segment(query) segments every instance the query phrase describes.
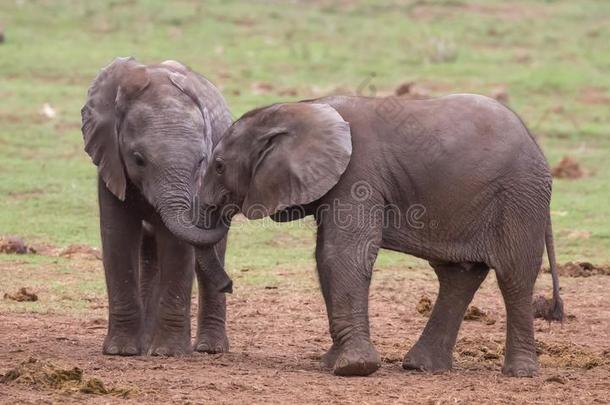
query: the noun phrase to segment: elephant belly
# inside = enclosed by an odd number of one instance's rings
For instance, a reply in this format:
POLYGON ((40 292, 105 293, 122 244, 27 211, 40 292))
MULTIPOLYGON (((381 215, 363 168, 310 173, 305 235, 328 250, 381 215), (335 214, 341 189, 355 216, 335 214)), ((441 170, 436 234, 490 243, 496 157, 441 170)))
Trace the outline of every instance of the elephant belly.
POLYGON ((432 261, 455 262, 487 262, 487 257, 484 244, 481 240, 472 240, 468 241, 458 240, 441 240, 430 235, 427 236, 417 232, 404 233, 404 230, 394 228, 384 230, 382 242, 382 248, 405 253, 426 260, 432 261))

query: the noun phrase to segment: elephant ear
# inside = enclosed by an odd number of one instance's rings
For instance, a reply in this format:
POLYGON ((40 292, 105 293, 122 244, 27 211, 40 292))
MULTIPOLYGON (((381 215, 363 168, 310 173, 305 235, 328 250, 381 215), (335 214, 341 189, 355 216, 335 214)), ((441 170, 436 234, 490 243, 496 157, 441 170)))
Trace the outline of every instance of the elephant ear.
POLYGON ((326 104, 310 103, 279 104, 272 114, 277 114, 278 119, 274 127, 257 139, 261 144, 261 152, 254 166, 252 177, 242 208, 244 215, 252 220, 272 215, 289 207, 307 204, 319 199, 335 186, 346 169, 350 160, 352 151, 351 133, 349 125, 334 108, 326 104))
POLYGON ((86 103, 81 110, 82 124, 82 131, 84 142, 84 148, 98 168, 98 173, 108 189, 120 200, 125 200, 126 176, 120 155, 117 129, 121 113, 126 107, 128 102, 147 86, 148 82, 144 65, 140 65, 132 58, 116 58, 111 64, 101 70, 89 89, 86 103))

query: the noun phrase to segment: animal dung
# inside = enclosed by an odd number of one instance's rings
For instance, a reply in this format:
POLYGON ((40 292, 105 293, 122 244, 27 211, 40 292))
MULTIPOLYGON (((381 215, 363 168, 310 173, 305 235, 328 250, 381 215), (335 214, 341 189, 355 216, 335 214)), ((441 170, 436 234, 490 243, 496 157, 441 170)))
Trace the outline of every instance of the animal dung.
POLYGON ((4 295, 4 299, 8 299, 13 300, 19 302, 34 302, 39 300, 37 294, 28 291, 26 287, 21 287, 17 292, 12 294, 6 293, 4 295))
POLYGON ((582 177, 586 175, 585 170, 581 168, 580 164, 573 158, 569 156, 565 156, 558 164, 551 169, 551 173, 554 178, 565 179, 577 179, 582 177))
POLYGON ((424 295, 420 298, 420 299, 416 306, 416 308, 417 312, 424 316, 429 317, 431 313, 433 305, 431 300, 428 296, 424 295))

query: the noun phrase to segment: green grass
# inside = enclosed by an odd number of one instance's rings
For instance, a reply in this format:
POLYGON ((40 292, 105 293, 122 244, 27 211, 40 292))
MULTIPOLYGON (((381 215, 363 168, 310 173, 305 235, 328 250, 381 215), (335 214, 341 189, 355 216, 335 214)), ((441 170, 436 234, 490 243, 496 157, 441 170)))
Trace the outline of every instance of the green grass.
MULTIPOLYGON (((506 87, 512 108, 520 114, 539 139, 552 165, 568 153, 578 159, 593 175, 576 181, 555 180, 553 200, 553 215, 559 260, 610 261, 610 177, 607 161, 610 156, 610 23, 610 3, 602 0, 561 0, 504 2, 499 0, 392 1, 382 4, 373 0, 297 2, 172 1, 146 0, 88 2, 72 0, 40 1, 0 1, 0 25, 4 25, 6 41, 0 48, 0 234, 18 234, 31 241, 63 245, 81 242, 99 247, 95 169, 82 149, 79 112, 89 85, 99 69, 118 55, 132 55, 147 63, 173 58, 191 66, 221 87, 236 117, 259 104, 319 96, 338 91, 386 95, 403 82, 414 81, 436 95, 457 92, 491 93, 495 88, 506 87), (48 102, 57 112, 57 118, 47 119, 38 112, 48 102), (271 91, 256 91, 257 82, 272 83, 271 91)), ((274 225, 244 222, 233 228, 227 262, 230 273, 247 283, 313 282, 313 227, 311 222, 274 225), (296 278, 280 276, 294 271, 296 278)), ((2 262, 19 260, 57 272, 55 290, 62 288, 62 272, 70 263, 46 263, 36 256, 8 257, 2 262)), ((399 268, 422 263, 406 256, 383 251, 378 262, 378 268, 399 268)), ((77 288, 104 293, 101 273, 77 288)), ((13 274, 0 273, 0 289, 19 284, 13 274)), ((32 272, 31 285, 41 284, 32 272)))

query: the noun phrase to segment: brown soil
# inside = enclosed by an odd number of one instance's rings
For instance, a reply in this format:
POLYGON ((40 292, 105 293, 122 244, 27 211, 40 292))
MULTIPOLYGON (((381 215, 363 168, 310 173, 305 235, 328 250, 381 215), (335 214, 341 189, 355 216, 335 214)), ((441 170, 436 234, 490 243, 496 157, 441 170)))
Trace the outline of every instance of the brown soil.
POLYGON ((91 247, 87 245, 79 244, 72 244, 63 249, 59 251, 58 255, 64 257, 72 258, 76 256, 86 258, 90 258, 100 260, 102 259, 101 253, 98 249, 91 247))
POLYGON ((23 287, 13 294, 7 293, 4 294, 4 299, 8 299, 20 302, 34 302, 38 300, 38 298, 37 294, 30 292, 24 287, 23 287))
POLYGON ((594 87, 589 87, 581 90, 581 95, 578 100, 583 104, 594 105, 610 105, 610 96, 608 91, 606 88, 594 87))
MULTIPOLYGON (((403 370, 401 366, 403 355, 414 344, 428 319, 418 314, 417 304, 423 295, 433 302, 438 285, 433 272, 419 269, 383 269, 375 270, 370 297, 370 315, 372 338, 383 359, 382 369, 367 378, 334 377, 319 366, 320 357, 330 346, 325 308, 312 269, 296 283, 294 273, 284 275, 285 269, 272 273, 279 280, 277 290, 240 283, 239 272, 234 275, 236 292, 228 297, 229 311, 228 329, 232 352, 222 355, 194 354, 179 358, 102 356, 101 346, 106 330, 106 320, 99 318, 99 310, 88 309, 80 316, 0 311, 0 373, 7 382, 0 383, 0 403, 210 403, 427 403, 434 404, 463 403, 606 403, 610 387, 610 302, 607 298, 610 281, 608 277, 562 278, 562 293, 567 309, 574 315, 561 324, 535 320, 536 335, 541 367, 538 376, 524 379, 506 378, 500 372, 503 360, 506 325, 503 302, 494 277, 490 274, 475 297, 468 314, 480 320, 485 319, 481 313, 494 314, 497 322, 464 322, 454 354, 454 371, 437 375, 403 370)), ((537 293, 550 294, 550 274, 540 274, 537 293)), ((102 276, 101 264, 97 261, 81 260, 84 266, 102 276)), ((191 310, 196 314, 196 299, 191 310)), ((19 271, 19 262, 12 271, 19 271)))
POLYGON ((586 174, 579 164, 576 160, 569 156, 565 156, 558 164, 551 169, 551 173, 554 178, 567 179, 578 179, 582 177, 586 174))

